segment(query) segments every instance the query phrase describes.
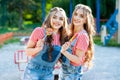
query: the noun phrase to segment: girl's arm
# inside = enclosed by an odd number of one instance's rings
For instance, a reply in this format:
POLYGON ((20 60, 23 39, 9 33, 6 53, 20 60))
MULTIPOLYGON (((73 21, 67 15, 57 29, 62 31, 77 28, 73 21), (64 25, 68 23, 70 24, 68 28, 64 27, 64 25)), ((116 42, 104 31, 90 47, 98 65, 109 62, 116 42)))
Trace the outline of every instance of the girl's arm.
POLYGON ((77 48, 75 55, 71 54, 67 51, 62 52, 63 55, 67 57, 70 61, 76 63, 76 64, 80 64, 81 62, 82 56, 84 55, 83 51, 82 51, 78 49, 77 48))
POLYGON ((28 56, 32 56, 35 55, 42 50, 44 43, 42 39, 41 39, 36 43, 31 40, 29 40, 29 41, 26 48, 26 53, 28 56))
POLYGON ((43 48, 39 46, 43 44, 40 44, 40 42, 44 36, 44 28, 40 27, 38 27, 34 29, 27 44, 26 50, 25 50, 27 55, 29 56, 33 56, 37 54, 37 53, 43 48))
POLYGON ((78 49, 76 49, 75 54, 74 56, 74 54, 70 54, 67 50, 70 45, 70 43, 68 42, 66 43, 62 46, 61 53, 65 56, 72 62, 73 62, 77 64, 81 63, 82 55, 83 57, 84 53, 82 50, 78 49))

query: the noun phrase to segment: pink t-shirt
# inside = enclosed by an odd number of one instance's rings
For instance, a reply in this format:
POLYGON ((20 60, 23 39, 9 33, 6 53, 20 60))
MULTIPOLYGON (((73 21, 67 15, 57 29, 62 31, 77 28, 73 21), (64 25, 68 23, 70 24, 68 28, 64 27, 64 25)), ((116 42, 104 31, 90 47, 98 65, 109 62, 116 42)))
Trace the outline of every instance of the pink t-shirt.
MULTIPOLYGON (((71 53, 75 54, 76 49, 79 49, 83 51, 84 53, 84 55, 87 50, 89 43, 89 38, 87 33, 85 32, 84 32, 80 34, 77 41, 76 41, 75 45, 72 49, 73 52, 71 53)), ((71 62, 72 65, 77 66, 82 65, 83 62, 85 58, 85 55, 81 57, 83 58, 81 59, 79 64, 77 64, 73 62, 71 62)), ((78 35, 78 33, 74 34, 77 35, 78 35)), ((76 37, 77 37, 78 36, 76 36, 76 37)))
MULTIPOLYGON (((36 28, 35 28, 30 37, 30 41, 31 40, 36 43, 38 43, 36 42, 40 39, 43 39, 45 35, 44 36, 44 32, 45 28, 43 27, 38 27, 36 28)), ((53 40, 52 44, 55 45, 60 45, 60 35, 58 34, 53 34, 53 40)))

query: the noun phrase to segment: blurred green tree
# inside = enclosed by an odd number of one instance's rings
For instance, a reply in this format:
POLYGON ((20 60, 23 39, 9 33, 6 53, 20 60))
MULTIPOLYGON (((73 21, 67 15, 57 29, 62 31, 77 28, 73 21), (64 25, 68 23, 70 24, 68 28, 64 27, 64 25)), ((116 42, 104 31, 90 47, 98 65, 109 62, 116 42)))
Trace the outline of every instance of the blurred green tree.
POLYGON ((18 26, 19 29, 23 29, 22 25, 23 23, 23 16, 24 10, 31 9, 33 8, 32 5, 35 4, 34 0, 7 0, 8 2, 8 9, 9 13, 10 13, 14 14, 12 13, 13 11, 18 13, 15 13, 19 15, 18 26))
MULTIPOLYGON (((1 26, 5 26, 5 25, 9 27, 19 27, 17 28, 22 29, 23 27, 23 22, 27 21, 31 21, 34 25, 34 23, 40 23, 41 25, 42 21, 42 8, 41 3, 42 5, 42 0, 0 0, 0 24, 1 26)), ((116 0, 100 0, 100 14, 101 12, 100 16, 101 20, 102 18, 105 19, 109 19, 110 15, 111 16, 115 9, 115 4, 116 0)), ((46 9, 46 15, 48 14, 49 10, 53 7, 57 6, 61 7, 65 10, 68 17, 69 19, 70 15, 70 0, 46 0, 46 6, 45 11, 46 9)), ((94 17, 96 17, 96 0, 72 0, 72 12, 74 9, 75 5, 80 3, 90 6, 92 10, 94 17)))

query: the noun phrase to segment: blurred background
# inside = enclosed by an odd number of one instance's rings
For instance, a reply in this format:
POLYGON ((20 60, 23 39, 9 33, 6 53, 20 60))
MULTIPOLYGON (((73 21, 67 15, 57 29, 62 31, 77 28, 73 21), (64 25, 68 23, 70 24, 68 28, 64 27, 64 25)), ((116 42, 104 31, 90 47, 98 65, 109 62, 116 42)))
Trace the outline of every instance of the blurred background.
MULTIPOLYGON (((74 11, 74 6, 79 3, 81 3, 89 6, 92 10, 96 23, 96 29, 97 35, 100 35, 101 29, 101 25, 107 24, 106 23, 111 17, 115 11, 116 9, 116 4, 118 0, 0 0, 0 34, 3 34, 8 32, 12 32, 14 36, 29 36, 34 28, 38 26, 41 26, 42 22, 44 21, 45 17, 48 13, 51 8, 57 6, 62 7, 66 12, 68 19, 69 23, 70 22, 72 14, 73 9, 74 11)), ((110 25, 113 25, 114 20, 115 22, 116 16, 118 14, 114 15, 114 19, 113 22, 110 23, 110 25)), ((117 41, 116 39, 115 43, 117 41)), ((2 43, 1 41, 0 43, 2 43)), ((118 5, 119 7, 119 4, 118 5)))
MULTIPOLYGON (((111 64, 109 65, 104 65, 107 66, 102 68, 100 66, 99 64, 102 57, 103 61, 102 62, 110 60, 114 61, 118 61, 119 54, 120 48, 120 0, 0 0, 0 74, 1 80, 20 80, 21 78, 21 73, 19 73, 24 71, 23 67, 21 70, 21 64, 26 64, 28 59, 27 58, 24 51, 25 48, 30 35, 34 28, 38 27, 39 26, 40 27, 41 25, 48 13, 51 8, 56 6, 61 7, 65 10, 68 18, 68 22, 70 23, 73 10, 74 10, 75 5, 80 3, 83 4, 88 5, 92 10, 93 15, 96 23, 95 30, 96 28, 96 35, 94 35, 95 50, 99 50, 95 52, 95 56, 98 60, 95 60, 95 68, 93 68, 93 74, 97 76, 98 77, 93 76, 89 78, 90 72, 84 77, 83 76, 83 80, 120 80, 120 77, 118 77, 118 73, 109 74, 110 73, 112 73, 110 71, 106 71, 108 74, 104 73, 103 73, 109 66, 113 66, 111 64), (98 75, 107 75, 102 77, 104 78, 99 79, 97 79, 101 77, 98 75), (117 54, 118 55, 114 55, 115 57, 111 59, 110 56, 113 56, 113 54, 117 54), (106 55, 103 53, 111 53, 110 55, 106 55), (96 73, 96 70, 100 69, 101 68, 101 70, 96 73), (110 74, 113 77, 108 78, 110 74), (101 72, 100 73, 100 74, 97 73, 101 72), (112 78, 115 77, 117 78, 112 78)), ((116 64, 117 66, 113 68, 114 67, 110 68, 115 70, 120 66, 120 65, 116 64)), ((108 64, 108 62, 104 63, 108 64)))

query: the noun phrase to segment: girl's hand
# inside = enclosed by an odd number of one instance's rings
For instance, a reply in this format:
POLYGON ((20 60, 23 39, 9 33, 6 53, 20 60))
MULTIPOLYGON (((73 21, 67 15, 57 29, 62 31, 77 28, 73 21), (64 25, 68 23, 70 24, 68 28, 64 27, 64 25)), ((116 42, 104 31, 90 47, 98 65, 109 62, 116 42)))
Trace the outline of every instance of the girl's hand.
POLYGON ((44 45, 44 39, 41 39, 37 42, 36 47, 41 50, 42 50, 42 49, 44 45))
POLYGON ((70 44, 70 42, 65 42, 65 45, 64 43, 61 49, 61 53, 63 53, 69 48, 70 44))
POLYGON ((51 35, 53 33, 53 29, 51 28, 46 28, 46 33, 47 35, 51 35))

